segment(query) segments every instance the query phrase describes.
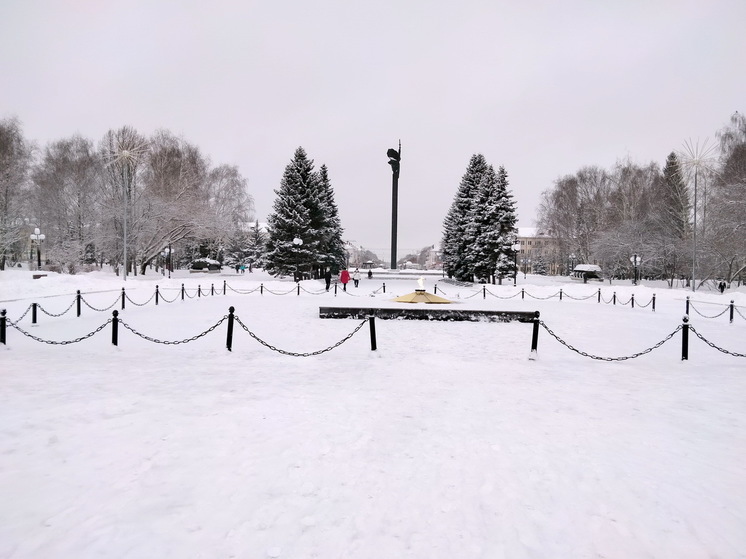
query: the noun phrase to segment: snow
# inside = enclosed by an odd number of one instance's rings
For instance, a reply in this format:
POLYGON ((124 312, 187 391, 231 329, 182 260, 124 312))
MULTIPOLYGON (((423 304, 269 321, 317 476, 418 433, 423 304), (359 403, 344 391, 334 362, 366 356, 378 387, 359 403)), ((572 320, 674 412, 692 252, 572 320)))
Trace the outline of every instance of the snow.
MULTIPOLYGON (((257 342, 237 323, 231 352, 226 350, 226 322, 193 342, 171 345, 150 343, 120 326, 118 347, 111 344, 111 325, 80 343, 59 346, 40 343, 8 327, 6 347, 0 350, 0 558, 430 558, 746 558, 746 360, 716 351, 690 333, 690 360, 681 361, 681 332, 646 356, 619 362, 594 361, 569 350, 540 329, 537 360, 529 360, 532 324, 376 320, 378 351, 371 351, 367 325, 339 347, 312 358, 282 355, 257 342)), ((390 300, 418 288, 417 277, 380 272, 344 293, 323 292, 323 282, 305 281, 299 297, 293 283, 254 273, 149 275, 123 280, 105 272, 33 279, 27 270, 0 271, 0 305, 14 321, 35 301, 52 314, 66 310, 78 289, 91 306, 107 308, 125 291, 134 302, 143 303, 158 288, 172 303, 116 306, 124 323, 149 337, 172 341, 188 339, 214 326, 234 305, 236 315, 260 340, 289 352, 311 352, 330 347, 353 331, 361 320, 319 320, 318 306, 403 305, 390 300), (214 283, 217 295, 178 299, 182 282, 191 294, 214 283), (222 292, 222 282, 244 292, 260 287, 285 295, 222 292)), ((746 291, 692 292, 656 285, 602 284, 603 298, 627 302, 634 293, 637 307, 597 303, 598 286, 520 274, 517 285, 490 286, 486 299, 479 289, 438 283, 438 293, 465 309, 539 310, 545 325, 581 351, 604 356, 626 356, 653 346, 680 326, 687 295, 702 314, 716 315, 732 300, 746 316, 746 291), (645 308, 655 292, 657 309, 645 308)), ((97 329, 112 315, 83 306, 79 319, 74 308, 59 318, 40 312, 34 327, 29 312, 18 326, 40 339, 71 340, 97 329)), ((692 311, 691 323, 706 339, 733 352, 745 353, 746 318, 704 318, 692 311)), ((431 293, 437 276, 425 275, 425 288, 431 293)))

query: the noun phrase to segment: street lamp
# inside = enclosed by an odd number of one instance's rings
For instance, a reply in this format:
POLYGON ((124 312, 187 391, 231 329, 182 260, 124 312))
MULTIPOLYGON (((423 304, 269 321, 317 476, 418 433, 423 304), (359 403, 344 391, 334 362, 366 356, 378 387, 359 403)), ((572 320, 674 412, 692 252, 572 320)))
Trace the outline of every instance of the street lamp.
POLYGON ((576 254, 572 253, 569 256, 569 257, 571 264, 569 272, 568 276, 569 275, 571 275, 575 267, 576 254))
MULTIPOLYGON (((301 278, 299 269, 300 265, 300 258, 296 253, 296 262, 297 260, 296 269, 296 274, 295 272, 296 277, 296 281, 300 281, 301 278)), ((300 237, 295 237, 292 242, 297 247, 299 247, 303 245, 303 241, 300 237)))
POLYGON ((514 254, 514 288, 517 283, 517 274, 518 268, 517 257, 520 250, 521 245, 519 240, 516 240, 515 244, 512 247, 514 254))
POLYGON ((169 243, 168 247, 164 248, 161 256, 165 259, 165 263, 164 268, 168 270, 168 278, 171 279, 171 244, 169 243))
POLYGON ((640 265, 641 261, 641 256, 637 255, 638 254, 634 254, 629 258, 632 263, 634 267, 634 274, 633 285, 637 285, 639 276, 638 275, 638 266, 640 265))
POLYGON ((40 254, 41 254, 40 250, 41 244, 45 238, 44 234, 40 233, 40 229, 38 227, 34 229, 34 232, 30 236, 32 243, 32 249, 35 241, 37 250, 37 270, 41 270, 41 259, 40 254))

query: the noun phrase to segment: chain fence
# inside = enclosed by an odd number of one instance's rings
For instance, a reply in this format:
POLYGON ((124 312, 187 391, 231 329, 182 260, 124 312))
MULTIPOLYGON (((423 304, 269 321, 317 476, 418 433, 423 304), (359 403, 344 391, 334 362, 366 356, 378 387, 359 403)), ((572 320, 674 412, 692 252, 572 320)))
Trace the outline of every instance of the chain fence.
POLYGON ((690 308, 695 311, 698 315, 704 318, 711 319, 717 318, 723 315, 730 310, 730 307, 726 307, 723 311, 715 315, 709 316, 704 314, 697 309, 692 301, 689 301, 689 308, 690 308))
POLYGON ((58 314, 55 314, 48 311, 41 306, 41 304, 37 304, 37 308, 43 312, 47 315, 51 317, 60 317, 62 316, 72 309, 76 302, 75 298, 72 303, 62 312, 58 314))
POLYGON ((261 339, 244 324, 237 315, 234 315, 234 319, 242 328, 251 337, 262 345, 273 351, 283 355, 298 357, 307 357, 319 355, 332 350, 340 346, 351 338, 368 322, 368 318, 364 319, 356 328, 345 337, 334 344, 324 349, 311 352, 302 353, 283 350, 276 347, 268 343, 261 339))
POLYGON ((730 351, 720 347, 713 343, 708 340, 696 330, 693 326, 689 326, 690 330, 701 340, 711 347, 722 353, 737 357, 746 357, 746 354, 743 354, 730 351))
POLYGON ((90 304, 85 298, 81 296, 81 299, 84 304, 92 310, 96 311, 97 312, 105 312, 111 309, 119 303, 120 301, 119 297, 110 305, 108 307, 101 309, 95 307, 90 304))
POLYGON ((187 343, 201 338, 213 331, 225 321, 229 318, 227 314, 215 324, 206 330, 192 337, 181 340, 175 340, 173 341, 157 339, 143 334, 136 330, 124 321, 120 319, 119 324, 137 336, 150 342, 168 345, 177 345, 187 343))
POLYGON ((67 345, 77 343, 91 337, 99 332, 112 322, 112 319, 108 319, 106 322, 93 331, 76 339, 63 341, 56 341, 44 339, 33 335, 21 328, 15 323, 8 321, 9 325, 22 334, 36 341, 52 345, 67 345))
POLYGON ((674 331, 659 342, 653 346, 642 351, 628 356, 612 357, 606 357, 594 355, 580 350, 571 345, 556 334, 540 319, 539 323, 547 332, 561 344, 582 356, 597 360, 610 362, 623 361, 636 358, 649 353, 658 348, 671 339, 678 332, 684 327, 680 324, 674 331))

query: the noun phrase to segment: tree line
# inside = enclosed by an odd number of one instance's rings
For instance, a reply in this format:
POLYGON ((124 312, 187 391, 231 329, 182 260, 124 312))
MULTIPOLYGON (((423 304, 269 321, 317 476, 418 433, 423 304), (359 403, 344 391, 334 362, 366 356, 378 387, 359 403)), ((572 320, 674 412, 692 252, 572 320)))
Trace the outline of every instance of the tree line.
POLYGON ((597 263, 611 276, 630 277, 633 265, 629 258, 636 254, 642 257, 642 272, 645 276, 668 280, 670 284, 682 279, 689 282, 694 274, 699 283, 712 279, 722 279, 730 283, 746 273, 746 117, 736 112, 725 127, 717 132, 718 143, 712 145, 687 142, 680 150, 671 150, 662 166, 656 162, 640 165, 628 159, 618 161, 610 170, 588 165, 569 175, 558 178, 550 189, 543 192, 537 222, 544 233, 557 240, 557 252, 549 257, 567 263, 570 254, 575 255, 578 262, 597 263))
POLYGON ((44 261, 59 271, 74 273, 83 265, 112 265, 117 272, 142 273, 155 261, 162 262, 165 247, 174 249, 184 263, 200 256, 222 258, 221 250, 242 231, 246 231, 254 216, 253 199, 247 190, 247 181, 235 166, 223 164, 214 166, 197 146, 163 129, 147 138, 130 126, 110 130, 96 143, 78 134, 51 142, 41 150, 25 137, 18 119, 0 119, 0 269, 4 269, 8 260, 16 262, 24 259, 30 231, 37 227, 45 234, 44 261))

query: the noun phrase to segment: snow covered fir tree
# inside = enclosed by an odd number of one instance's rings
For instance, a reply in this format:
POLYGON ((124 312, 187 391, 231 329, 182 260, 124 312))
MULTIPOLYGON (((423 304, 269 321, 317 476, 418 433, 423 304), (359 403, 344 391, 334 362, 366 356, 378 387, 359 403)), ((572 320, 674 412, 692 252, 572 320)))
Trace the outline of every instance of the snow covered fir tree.
POLYGON ((515 203, 509 190, 507 171, 502 167, 496 172, 482 154, 475 154, 471 158, 445 220, 442 244, 442 255, 445 273, 451 278, 469 283, 475 279, 482 282, 492 282, 513 275, 515 268, 514 247, 517 237, 515 203))
POLYGON ((342 240, 342 230, 333 191, 326 166, 322 166, 318 172, 314 170, 314 163, 307 155, 303 147, 298 147, 284 172, 273 207, 273 213, 268 216, 268 236, 264 262, 265 269, 275 275, 293 275, 298 279, 302 277, 320 277, 326 267, 335 271, 344 266, 345 260, 344 244, 342 240))

